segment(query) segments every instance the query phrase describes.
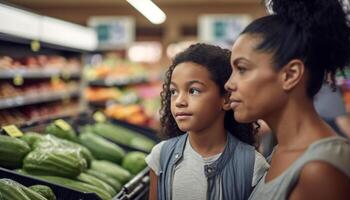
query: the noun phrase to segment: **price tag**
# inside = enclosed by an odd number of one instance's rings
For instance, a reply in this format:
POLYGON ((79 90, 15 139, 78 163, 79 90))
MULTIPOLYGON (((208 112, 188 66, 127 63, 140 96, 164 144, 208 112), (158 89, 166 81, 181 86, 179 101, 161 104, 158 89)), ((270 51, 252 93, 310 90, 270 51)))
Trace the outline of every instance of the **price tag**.
POLYGON ((23 132, 20 130, 14 125, 10 125, 2 127, 3 129, 9 136, 14 137, 19 137, 23 136, 23 132))
POLYGON ((60 79, 59 75, 53 75, 51 78, 51 84, 58 84, 60 81, 60 79))
POLYGON ((69 80, 71 76, 71 72, 70 74, 69 70, 66 69, 62 71, 61 74, 63 79, 65 80, 69 80))
POLYGON ((18 74, 13 78, 13 83, 15 86, 19 86, 23 85, 24 81, 23 76, 18 74))
POLYGON ((31 50, 34 52, 38 52, 40 50, 41 46, 39 41, 35 40, 34 39, 31 43, 31 50))
POLYGON ((62 130, 67 131, 71 130, 72 128, 67 122, 61 119, 56 120, 54 121, 55 125, 62 129, 62 130))
POLYGON ((93 114, 93 119, 97 122, 104 122, 108 119, 106 117, 102 112, 98 111, 93 114))

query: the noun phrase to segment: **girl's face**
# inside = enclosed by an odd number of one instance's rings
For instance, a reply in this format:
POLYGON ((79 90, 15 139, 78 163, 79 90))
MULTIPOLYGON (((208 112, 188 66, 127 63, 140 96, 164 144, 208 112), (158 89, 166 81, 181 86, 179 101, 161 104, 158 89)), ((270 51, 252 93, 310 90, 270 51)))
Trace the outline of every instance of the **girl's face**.
POLYGON ((281 79, 280 73, 274 69, 273 65, 272 54, 257 51, 256 47, 260 44, 261 40, 258 35, 243 34, 238 39, 233 46, 232 50, 231 59, 232 73, 230 78, 225 85, 226 90, 230 92, 230 105, 234 112, 235 119, 239 122, 245 122, 243 123, 252 122, 261 119, 266 119, 266 116, 273 116, 275 110, 280 108, 284 104, 286 96, 280 83, 281 79))
POLYGON ((189 131, 198 132, 211 126, 219 120, 222 120, 225 113, 223 107, 225 100, 220 94, 219 88, 211 78, 209 71, 203 66, 190 62, 185 62, 176 66, 172 74, 170 87, 171 97, 171 112, 180 130, 185 132, 189 131))

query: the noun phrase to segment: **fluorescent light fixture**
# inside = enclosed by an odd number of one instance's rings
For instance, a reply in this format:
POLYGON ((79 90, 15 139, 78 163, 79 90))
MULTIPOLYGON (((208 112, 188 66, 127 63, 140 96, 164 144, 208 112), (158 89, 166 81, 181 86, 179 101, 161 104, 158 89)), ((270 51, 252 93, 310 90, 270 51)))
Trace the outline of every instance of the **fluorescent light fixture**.
POLYGON ((95 50, 97 46, 98 41, 97 40, 97 36, 95 32, 92 28, 89 28, 79 25, 53 18, 44 16, 42 19, 42 26, 41 39, 42 41, 63 46, 69 47, 86 50, 95 50))
POLYGON ((35 40, 39 39, 40 24, 41 16, 36 14, 32 13, 19 9, 2 4, 0 4, 0 32, 9 34, 23 38, 30 39, 35 39, 35 40))
POLYGON ((160 24, 164 22, 166 20, 166 16, 164 12, 155 4, 150 0, 127 0, 128 2, 129 3, 143 15, 150 21, 154 24, 160 24))
POLYGON ((92 28, 88 28, 83 26, 67 22, 53 18, 40 15, 16 8, 6 5, 0 3, 0 33, 4 33, 22 38, 33 40, 37 40, 54 44, 83 50, 87 50, 91 51, 96 49, 97 45, 97 36, 95 32, 92 28))

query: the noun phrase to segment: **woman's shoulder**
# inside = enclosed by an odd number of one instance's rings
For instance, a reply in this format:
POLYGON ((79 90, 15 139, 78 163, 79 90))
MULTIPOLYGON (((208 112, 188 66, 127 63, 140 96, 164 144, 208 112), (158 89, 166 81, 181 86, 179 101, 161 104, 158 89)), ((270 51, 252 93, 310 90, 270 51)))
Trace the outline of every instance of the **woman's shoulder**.
POLYGON ((308 163, 312 163, 314 161, 322 161, 322 163, 326 163, 336 168, 344 173, 350 178, 350 168, 347 167, 350 166, 350 144, 348 139, 337 136, 331 137, 319 140, 311 144, 307 150, 302 157, 302 166, 304 166, 308 163))
POLYGON ((318 140, 310 145, 307 150, 304 154, 304 157, 312 159, 313 158, 323 158, 327 160, 341 160, 345 159, 345 160, 350 162, 350 142, 348 139, 338 136, 333 136, 335 137, 330 137, 318 140))

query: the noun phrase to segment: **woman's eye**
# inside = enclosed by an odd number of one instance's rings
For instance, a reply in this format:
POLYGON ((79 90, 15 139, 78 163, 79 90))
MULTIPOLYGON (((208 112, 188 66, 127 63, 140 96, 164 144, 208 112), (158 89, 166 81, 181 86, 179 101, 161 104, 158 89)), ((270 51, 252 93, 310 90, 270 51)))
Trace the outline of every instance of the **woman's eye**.
POLYGON ((192 94, 196 95, 200 93, 200 91, 198 89, 194 88, 190 88, 189 93, 192 94))
POLYGON ((242 74, 246 72, 246 68, 245 68, 238 66, 237 65, 237 70, 239 74, 242 74))

